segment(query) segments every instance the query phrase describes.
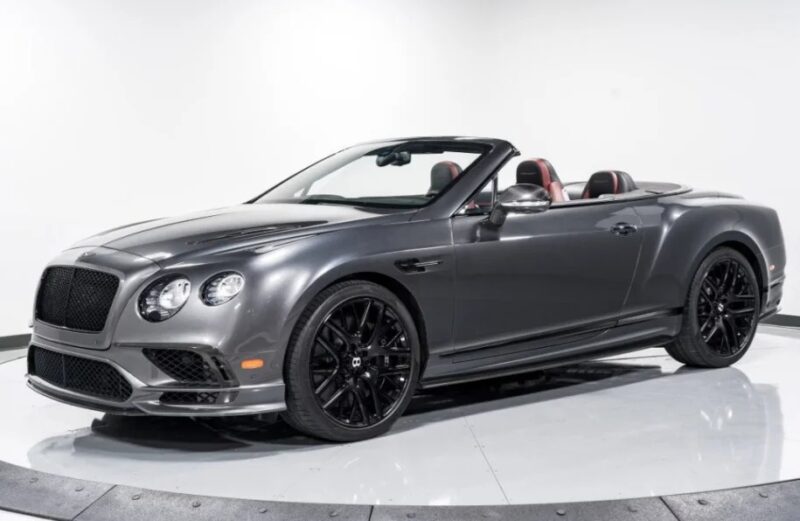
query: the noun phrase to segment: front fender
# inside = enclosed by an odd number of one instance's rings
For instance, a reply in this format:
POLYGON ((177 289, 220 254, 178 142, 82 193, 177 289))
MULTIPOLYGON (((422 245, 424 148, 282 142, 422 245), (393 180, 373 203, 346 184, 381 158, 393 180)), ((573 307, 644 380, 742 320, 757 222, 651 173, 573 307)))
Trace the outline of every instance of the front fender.
POLYGON ((260 313, 260 322, 268 339, 267 349, 272 353, 275 363, 282 366, 284 352, 300 317, 316 295, 338 281, 363 275, 367 278, 385 278, 404 288, 413 299, 425 319, 426 340, 431 352, 448 349, 452 338, 453 288, 454 261, 449 218, 431 221, 411 222, 342 230, 317 236, 292 243, 264 256, 261 294, 265 295, 264 306, 260 313), (402 271, 397 262, 408 259, 437 260, 441 263, 418 273, 402 271))

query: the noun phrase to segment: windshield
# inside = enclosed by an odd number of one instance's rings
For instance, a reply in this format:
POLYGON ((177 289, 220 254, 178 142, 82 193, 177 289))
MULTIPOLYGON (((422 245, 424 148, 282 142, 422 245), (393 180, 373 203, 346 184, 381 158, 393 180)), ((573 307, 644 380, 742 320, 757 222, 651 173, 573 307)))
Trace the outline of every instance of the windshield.
POLYGON ((446 190, 468 168, 480 157, 484 150, 475 145, 455 142, 397 141, 360 145, 346 149, 314 164, 278 185, 254 201, 260 203, 331 204, 385 208, 418 208, 429 203, 446 190))

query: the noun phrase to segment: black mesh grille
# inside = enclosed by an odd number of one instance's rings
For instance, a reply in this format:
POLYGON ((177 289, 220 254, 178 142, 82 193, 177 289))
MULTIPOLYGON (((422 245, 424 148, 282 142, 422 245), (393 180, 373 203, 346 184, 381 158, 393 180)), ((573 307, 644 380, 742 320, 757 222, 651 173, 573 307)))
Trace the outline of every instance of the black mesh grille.
POLYGON ((51 267, 44 272, 36 304, 36 315, 39 320, 58 326, 81 331, 96 332, 102 331, 119 284, 117 276, 98 271, 71 267, 51 267))
POLYGON ((28 372, 56 386, 83 394, 120 402, 127 400, 132 392, 131 384, 121 376, 119 372, 107 363, 63 354, 32 346, 29 351, 28 360, 28 372))
POLYGON ((192 351, 176 349, 161 349, 147 348, 143 350, 146 357, 163 372, 172 378, 180 382, 195 383, 217 384, 222 381, 218 372, 212 368, 209 362, 204 356, 192 351))
POLYGON ((166 404, 173 404, 177 405, 184 404, 215 404, 220 393, 212 392, 164 392, 160 398, 160 402, 166 404))

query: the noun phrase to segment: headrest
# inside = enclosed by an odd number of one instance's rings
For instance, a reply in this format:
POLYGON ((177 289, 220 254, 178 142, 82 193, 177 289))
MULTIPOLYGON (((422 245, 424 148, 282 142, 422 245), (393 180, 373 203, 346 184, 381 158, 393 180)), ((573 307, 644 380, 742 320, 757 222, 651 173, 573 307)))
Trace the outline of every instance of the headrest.
POLYGON ((548 191, 552 182, 560 182, 560 181, 551 163, 544 159, 538 158, 522 161, 517 167, 517 184, 534 184, 542 187, 548 191))
POLYGON ((617 194, 629 192, 638 188, 630 175, 621 171, 609 171, 600 171, 592 174, 583 191, 582 198, 596 198, 608 194, 617 194))
POLYGON ((461 167, 457 164, 451 161, 441 161, 433 166, 431 170, 431 184, 428 194, 435 194, 443 189, 454 179, 462 173, 461 167))

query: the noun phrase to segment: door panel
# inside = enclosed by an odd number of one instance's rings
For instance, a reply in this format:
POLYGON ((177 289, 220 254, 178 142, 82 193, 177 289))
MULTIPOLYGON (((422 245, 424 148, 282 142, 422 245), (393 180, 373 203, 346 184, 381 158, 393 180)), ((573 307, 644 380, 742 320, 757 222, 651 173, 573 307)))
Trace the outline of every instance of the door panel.
POLYGON ((510 214, 501 228, 486 226, 483 216, 457 216, 452 219, 456 261, 456 287, 454 337, 454 351, 471 349, 489 344, 501 344, 540 335, 554 334, 616 319, 623 305, 635 271, 641 243, 641 234, 619 224, 639 226, 642 222, 628 202, 557 207, 538 214, 510 214))

